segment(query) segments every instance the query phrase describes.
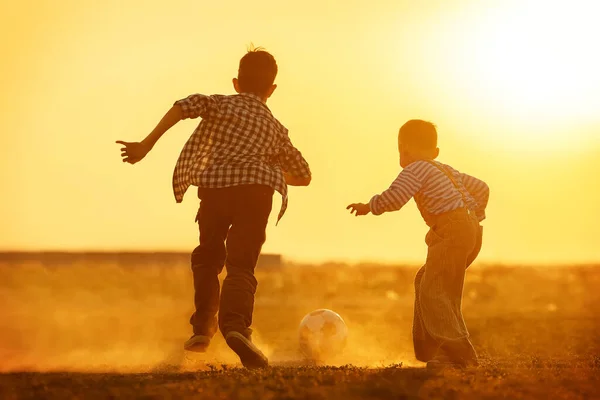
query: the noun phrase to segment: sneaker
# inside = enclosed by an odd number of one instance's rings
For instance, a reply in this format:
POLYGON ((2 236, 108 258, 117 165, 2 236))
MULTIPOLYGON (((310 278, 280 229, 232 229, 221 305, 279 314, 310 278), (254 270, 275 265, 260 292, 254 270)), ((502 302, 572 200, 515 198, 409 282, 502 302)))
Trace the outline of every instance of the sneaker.
POLYGON ((474 367, 478 366, 477 358, 473 350, 468 357, 461 356, 455 353, 440 348, 436 354, 432 359, 427 362, 427 369, 438 370, 448 368, 457 368, 474 367))
POLYGON ((240 333, 235 331, 231 331, 225 336, 226 342, 231 349, 239 356, 243 366, 249 369, 253 369, 264 368, 268 366, 268 359, 251 341, 251 340, 240 333))
POLYGON ((448 341, 443 344, 440 349, 444 355, 447 355, 450 360, 462 367, 474 367, 478 366, 478 357, 469 339, 464 339, 456 341, 448 341))
POLYGON ((211 338, 207 336, 201 335, 194 335, 184 343, 184 350, 194 352, 205 352, 209 346, 211 338))
POLYGON ((430 370, 439 370, 449 368, 460 368, 461 366, 460 364, 452 361, 446 354, 442 352, 437 354, 437 355, 427 362, 426 367, 430 370))

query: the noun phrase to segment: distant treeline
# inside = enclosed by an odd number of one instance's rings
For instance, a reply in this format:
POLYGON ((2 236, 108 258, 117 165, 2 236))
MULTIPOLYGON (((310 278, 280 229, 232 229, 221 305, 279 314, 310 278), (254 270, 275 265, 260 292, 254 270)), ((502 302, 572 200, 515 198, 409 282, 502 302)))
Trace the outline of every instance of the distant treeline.
MULTIPOLYGON (((50 266, 69 265, 81 263, 96 263, 126 265, 141 265, 145 264, 160 265, 172 265, 189 263, 191 258, 190 252, 131 252, 123 251, 115 252, 89 251, 78 252, 56 251, 29 252, 17 251, 9 251, 7 252, 0 252, 0 264, 6 264, 11 265, 29 263, 38 263, 50 266)), ((282 257, 278 254, 261 254, 258 262, 259 266, 281 266, 282 262, 282 257)))

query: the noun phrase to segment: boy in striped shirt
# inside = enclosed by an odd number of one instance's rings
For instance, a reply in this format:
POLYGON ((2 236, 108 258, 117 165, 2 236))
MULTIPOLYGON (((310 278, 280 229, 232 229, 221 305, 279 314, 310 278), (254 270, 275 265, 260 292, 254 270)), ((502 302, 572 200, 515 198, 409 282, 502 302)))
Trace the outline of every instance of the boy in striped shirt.
POLYGON ((400 209, 413 197, 426 223, 430 228, 425 239, 428 249, 426 262, 415 277, 415 298, 413 328, 413 340, 416 359, 427 363, 428 368, 477 365, 477 355, 469 339, 469 334, 462 315, 461 304, 465 271, 480 252, 482 240, 482 228, 479 223, 484 219, 489 196, 487 183, 434 160, 439 154, 436 128, 432 123, 421 120, 410 120, 399 129, 398 142, 402 171, 386 191, 372 197, 369 203, 354 203, 346 207, 357 216, 370 213, 377 215, 400 209))

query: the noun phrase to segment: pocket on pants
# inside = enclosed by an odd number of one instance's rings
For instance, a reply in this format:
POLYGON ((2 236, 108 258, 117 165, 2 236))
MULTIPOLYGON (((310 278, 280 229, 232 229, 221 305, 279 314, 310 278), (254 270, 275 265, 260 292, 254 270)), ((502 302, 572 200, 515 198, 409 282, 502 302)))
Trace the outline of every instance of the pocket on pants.
POLYGON ((425 239, 425 243, 429 246, 431 246, 444 240, 443 233, 438 226, 434 225, 434 226, 430 228, 426 235, 425 239))

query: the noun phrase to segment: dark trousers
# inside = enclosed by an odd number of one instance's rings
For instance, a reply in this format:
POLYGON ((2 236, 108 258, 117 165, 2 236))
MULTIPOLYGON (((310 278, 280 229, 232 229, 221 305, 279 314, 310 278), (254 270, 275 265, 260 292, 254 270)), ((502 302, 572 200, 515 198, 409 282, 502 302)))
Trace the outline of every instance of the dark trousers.
POLYGON ((200 207, 197 216, 200 234, 200 245, 194 249, 191 257, 195 294, 195 311, 190 320, 195 334, 212 337, 219 328, 224 336, 231 331, 236 331, 249 336, 252 319, 257 282, 254 271, 262 246, 266 238, 265 230, 272 207, 273 189, 263 185, 243 185, 225 188, 213 189, 199 189, 200 207), (227 274, 220 292, 218 276, 226 264, 227 274))

